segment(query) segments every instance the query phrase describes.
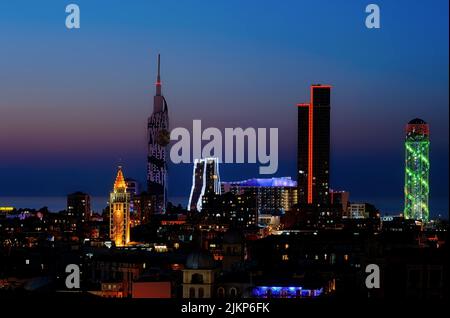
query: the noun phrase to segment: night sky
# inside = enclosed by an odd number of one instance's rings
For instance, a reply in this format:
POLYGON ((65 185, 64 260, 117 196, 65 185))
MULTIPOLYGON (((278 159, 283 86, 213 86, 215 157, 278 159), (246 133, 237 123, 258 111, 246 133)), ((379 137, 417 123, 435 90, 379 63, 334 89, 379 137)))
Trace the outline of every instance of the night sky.
MULTIPOLYGON (((404 127, 409 120, 419 116, 431 125, 431 155, 430 206, 432 215, 447 214, 449 185, 448 179, 449 145, 448 1, 217 1, 76 1, 1 1, 0 9, 0 205, 8 204, 8 197, 29 196, 63 196, 78 189, 94 196, 107 196, 112 186, 117 164, 123 163, 125 176, 144 181, 146 174, 146 125, 153 106, 157 54, 161 53, 163 93, 169 105, 170 126, 192 128, 192 119, 201 119, 204 127, 279 127, 280 161, 277 176, 296 176, 296 147, 297 103, 308 101, 310 83, 332 84, 332 139, 331 182, 332 188, 350 190, 351 199, 371 202, 385 211, 399 212, 403 207, 404 157, 404 127), (81 8, 81 29, 68 31, 65 26, 65 6, 72 2, 81 8), (373 2, 379 4, 381 11, 381 30, 365 28, 365 6, 373 2)), ((192 165, 170 165, 169 194, 175 201, 187 198, 191 184, 192 165)), ((258 177, 258 165, 221 165, 221 179, 227 181, 258 177)))

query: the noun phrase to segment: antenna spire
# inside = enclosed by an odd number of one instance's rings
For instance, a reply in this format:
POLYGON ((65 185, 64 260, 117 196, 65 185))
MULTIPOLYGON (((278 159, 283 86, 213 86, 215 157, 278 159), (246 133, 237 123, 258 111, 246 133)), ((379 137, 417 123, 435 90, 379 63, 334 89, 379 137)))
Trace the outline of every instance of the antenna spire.
POLYGON ((160 55, 158 52, 158 61, 157 59, 158 67, 157 77, 156 86, 156 94, 157 96, 161 96, 161 87, 160 70, 160 55))
POLYGON ((160 83, 160 54, 158 54, 158 71, 157 78, 157 82, 160 83))

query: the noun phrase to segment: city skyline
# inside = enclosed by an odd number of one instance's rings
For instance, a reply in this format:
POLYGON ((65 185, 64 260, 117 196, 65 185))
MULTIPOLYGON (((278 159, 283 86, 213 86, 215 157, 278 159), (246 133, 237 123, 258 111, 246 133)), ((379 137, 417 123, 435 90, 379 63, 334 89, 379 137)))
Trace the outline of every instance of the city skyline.
POLYGON ((0 298, 28 304, 50 300, 113 308, 130 302, 166 312, 216 315, 267 314, 282 315, 280 308, 295 312, 349 301, 378 307, 409 300, 444 304, 449 297, 449 118, 448 2, 437 0, 432 4, 382 0, 372 3, 360 0, 215 1, 211 2, 162 0, 124 2, 119 0, 63 3, 22 1, 0 4, 0 120, 0 298))
MULTIPOLYGON (((189 128, 192 119, 201 119, 211 126, 224 127, 244 126, 280 127, 280 164, 277 176, 296 176, 295 143, 295 122, 296 103, 308 99, 305 87, 314 82, 325 82, 333 85, 331 179, 332 189, 350 191, 351 198, 361 198, 383 207, 383 200, 396 200, 397 212, 403 209, 403 127, 411 118, 420 117, 430 124, 432 135, 430 181, 430 208, 432 214, 448 212, 448 178, 440 178, 448 172, 448 82, 448 48, 436 44, 430 52, 413 48, 427 46, 434 36, 447 35, 448 30, 439 27, 439 19, 423 22, 418 19, 409 32, 417 37, 416 44, 402 42, 398 33, 405 28, 406 20, 394 21, 394 15, 402 4, 379 3, 383 9, 383 26, 377 36, 362 27, 363 9, 329 4, 322 13, 327 26, 342 20, 327 20, 333 13, 350 10, 345 23, 330 33, 340 40, 348 28, 354 28, 355 43, 337 52, 331 40, 329 55, 321 51, 321 43, 314 39, 322 33, 315 29, 308 35, 293 30, 290 22, 281 23, 279 18, 292 16, 281 7, 273 12, 278 23, 272 31, 266 24, 253 20, 255 27, 248 27, 248 37, 237 38, 238 52, 228 49, 220 52, 212 48, 215 42, 223 49, 232 40, 237 30, 232 28, 229 34, 221 32, 230 11, 222 13, 215 29, 208 32, 200 27, 201 23, 194 22, 195 13, 189 10, 178 26, 191 23, 186 40, 178 45, 169 42, 170 35, 175 36, 166 23, 149 13, 155 20, 139 26, 140 22, 147 21, 144 15, 137 15, 136 24, 124 27, 118 38, 106 37, 104 50, 113 50, 109 58, 82 46, 100 34, 86 35, 85 30, 102 30, 114 20, 112 16, 103 16, 103 24, 91 22, 90 16, 100 8, 82 1, 80 5, 86 17, 79 34, 66 34, 67 30, 47 31, 48 23, 55 23, 59 18, 56 11, 49 10, 47 22, 38 23, 43 38, 51 42, 51 35, 61 41, 59 58, 53 61, 46 60, 47 49, 38 45, 31 61, 26 51, 8 61, 1 87, 2 96, 1 115, 12 124, 0 127, 4 163, 1 173, 8 182, 0 187, 0 198, 16 196, 62 196, 78 190, 97 196, 107 196, 115 167, 121 158, 130 176, 145 184, 145 124, 141 120, 150 113, 155 69, 154 57, 161 51, 167 68, 164 74, 165 91, 171 110, 173 125, 189 128), (136 35, 129 39, 134 60, 119 58, 116 54, 129 33, 136 35), (114 146, 116 140, 109 131, 117 127, 118 115, 124 123, 121 137, 124 146, 119 154, 114 146), (65 77, 54 68, 72 57, 73 76, 65 77), (100 84, 94 95, 83 80, 95 71, 100 84), (192 49, 186 50, 184 57, 177 56, 177 51, 187 45, 187 40, 194 40, 196 53, 192 49), (279 41, 279 50, 260 51, 264 41, 273 44, 279 41), (160 35, 146 31, 158 22, 164 31, 160 35), (148 34, 156 40, 142 45, 140 40, 148 34), (20 87, 29 87, 28 95, 17 94, 20 87), (76 59, 70 50, 77 46, 81 57, 76 59), (52 85, 59 75, 66 86, 52 85), (250 58, 256 49, 259 55, 253 62, 250 58), (383 52, 379 59, 371 59, 376 52, 383 52), (373 181, 374 186, 366 189, 367 180, 373 181), (92 61, 102 61, 99 67, 93 67, 92 61), (239 112, 240 118, 231 117, 232 112, 239 112), (412 60, 419 57, 422 61, 413 65, 412 60), (193 39, 200 34, 204 35, 201 41, 193 39), (48 181, 45 185, 40 182, 45 175, 48 181), (26 75, 22 84, 17 77, 26 75), (34 80, 41 73, 42 81, 34 80), (280 30, 281 37, 274 36, 280 30)), ((190 188, 192 165, 169 165, 170 174, 177 176, 177 185, 169 187, 169 198, 182 197, 187 199, 190 188)), ((258 177, 256 165, 222 165, 221 172, 223 180, 230 181, 258 177)), ((11 40, 4 51, 15 57, 24 39, 23 26, 18 25, 11 34, 0 33, 11 40)), ((446 12, 447 3, 443 2, 436 7, 407 6, 410 19, 446 12)), ((299 14, 305 15, 319 9, 314 4, 297 4, 299 14)), ((113 2, 108 10, 120 18, 119 5, 113 2)), ((133 13, 145 8, 144 3, 129 8, 133 13)), ((216 12, 222 3, 201 10, 216 12)), ((244 25, 244 16, 238 16, 236 28, 244 25)), ((172 9, 171 5, 159 5, 162 12, 172 9)), ((248 13, 251 9, 244 4, 243 12, 248 13)), ((2 17, 2 24, 12 22, 2 17)), ((12 15, 18 14, 12 4, 12 15)), ((29 10, 42 10, 31 5, 29 10)))

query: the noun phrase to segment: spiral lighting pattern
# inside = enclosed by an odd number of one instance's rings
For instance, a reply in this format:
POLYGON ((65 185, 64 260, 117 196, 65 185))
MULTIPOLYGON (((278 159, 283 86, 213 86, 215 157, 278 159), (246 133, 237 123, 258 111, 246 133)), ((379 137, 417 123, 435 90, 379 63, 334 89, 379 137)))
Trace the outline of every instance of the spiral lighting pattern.
POLYGON ((411 219, 425 221, 429 221, 429 171, 430 167, 429 156, 429 148, 430 144, 429 135, 429 125, 423 120, 416 118, 408 123, 406 127, 405 152, 405 185, 404 190, 405 198, 404 215, 406 219, 411 219))

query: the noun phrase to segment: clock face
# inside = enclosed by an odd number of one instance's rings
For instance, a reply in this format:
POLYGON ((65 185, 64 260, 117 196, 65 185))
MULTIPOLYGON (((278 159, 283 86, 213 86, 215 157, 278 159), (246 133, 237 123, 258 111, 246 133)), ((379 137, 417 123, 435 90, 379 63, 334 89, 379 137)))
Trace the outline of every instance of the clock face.
POLYGON ((164 147, 168 145, 170 141, 170 132, 165 129, 161 129, 158 134, 157 141, 159 145, 164 147))

